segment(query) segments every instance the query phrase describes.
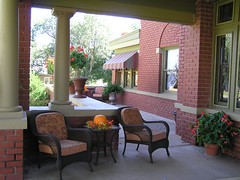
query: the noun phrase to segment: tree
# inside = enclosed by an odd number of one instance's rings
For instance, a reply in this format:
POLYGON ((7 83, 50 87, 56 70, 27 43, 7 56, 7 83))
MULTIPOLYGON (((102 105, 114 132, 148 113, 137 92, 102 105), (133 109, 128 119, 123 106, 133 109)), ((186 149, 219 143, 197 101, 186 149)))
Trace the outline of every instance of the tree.
POLYGON ((83 75, 88 77, 91 81, 95 81, 99 79, 103 79, 104 83, 109 81, 109 77, 111 77, 111 72, 109 71, 104 71, 103 69, 103 65, 110 57, 111 52, 112 51, 108 50, 109 34, 107 26, 96 16, 94 15, 84 15, 83 20, 75 23, 72 23, 70 36, 72 45, 78 46, 79 45, 83 46, 86 51, 89 55, 89 57, 90 61, 88 62, 83 70, 84 74, 83 75))
POLYGON ((56 21, 55 17, 50 17, 52 18, 47 18, 42 20, 42 21, 37 23, 33 25, 32 31, 31 48, 31 69, 33 73, 35 73, 39 74, 44 73, 44 66, 47 62, 47 59, 54 56, 55 38, 55 33, 56 21), (43 34, 47 35, 47 39, 45 36, 45 40, 49 43, 47 45, 41 46, 37 45, 36 43, 36 39, 38 35, 45 35, 43 34))
MULTIPOLYGON (((110 57, 111 52, 108 48, 109 37, 108 28, 106 25, 104 25, 98 17, 94 15, 84 15, 83 19, 79 19, 79 21, 75 22, 71 22, 70 33, 70 39, 71 45, 77 46, 82 45, 86 51, 89 55, 90 61, 86 65, 83 70, 84 74, 82 75, 88 77, 89 81, 96 81, 101 79, 105 82, 109 82, 111 79, 111 71, 107 71, 103 70, 103 65, 110 57)), ((39 68, 39 64, 45 61, 54 54, 55 31, 56 23, 55 18, 51 17, 43 20, 43 21, 37 23, 33 26, 32 33, 32 39, 31 66, 33 70, 38 73, 43 71, 39 68), (50 43, 39 50, 35 45, 36 37, 40 34, 44 34, 48 35, 50 43)))

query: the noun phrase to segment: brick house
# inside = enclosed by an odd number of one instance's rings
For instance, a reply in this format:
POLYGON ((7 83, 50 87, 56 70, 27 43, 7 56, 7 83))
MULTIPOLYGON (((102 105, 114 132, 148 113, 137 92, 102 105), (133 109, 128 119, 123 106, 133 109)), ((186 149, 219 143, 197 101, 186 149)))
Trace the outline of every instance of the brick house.
MULTIPOLYGON (((15 1, 11 0, 6 1, 1 0, 0 5, 1 18, 0 25, 0 39, 2 43, 0 57, 1 64, 0 69, 0 154, 0 179, 23 179, 24 139, 24 130, 28 128, 25 113, 29 108, 29 86, 30 42, 31 36, 30 31, 31 7, 45 7, 49 8, 62 7, 54 9, 54 15, 58 17, 58 34, 67 34, 69 25, 68 21, 77 9, 84 12, 94 12, 133 17, 144 19, 162 21, 167 23, 150 22, 146 20, 142 21, 139 52, 137 89, 126 89, 126 94, 121 98, 121 103, 135 106, 143 110, 173 119, 173 111, 177 111, 177 132, 185 141, 195 143, 188 129, 189 122, 194 122, 201 111, 213 112, 219 110, 224 110, 239 124, 240 120, 239 115, 239 72, 238 35, 239 21, 238 17, 239 7, 239 0, 222 1, 200 0, 179 1, 174 0, 162 2, 148 1, 148 3, 134 2, 130 5, 117 1, 106 2, 101 0, 99 7, 95 2, 90 0, 86 4, 82 1, 74 1, 70 4, 63 0, 56 1, 28 0, 15 1), (173 92, 166 91, 166 80, 162 71, 166 55, 173 48, 179 48, 178 84, 177 91, 173 92), (170 24, 167 22, 183 24, 185 25, 170 24), (108 3, 113 3, 110 10, 108 3)), ((71 114, 67 111, 74 111, 70 105, 68 91, 68 72, 69 62, 59 61, 59 57, 69 57, 68 50, 70 40, 66 37, 58 36, 60 44, 56 44, 56 63, 59 68, 54 78, 61 79, 62 84, 54 83, 58 91, 54 94, 54 98, 49 107, 50 109, 59 110, 68 116, 71 114)), ((235 141, 235 148, 228 154, 240 158, 240 139, 238 136, 235 141)))
MULTIPOLYGON (((171 119, 175 119, 174 115, 176 114, 177 133, 187 142, 195 143, 195 139, 193 138, 189 128, 190 123, 195 121, 201 111, 210 113, 222 110, 226 112, 236 121, 236 125, 239 126, 239 119, 238 114, 239 108, 238 103, 230 105, 225 102, 230 101, 230 96, 225 98, 215 97, 221 95, 220 87, 224 88, 224 92, 227 93, 229 89, 224 86, 224 82, 219 80, 219 76, 224 76, 219 72, 225 70, 220 67, 220 58, 221 54, 217 47, 220 46, 218 41, 214 36, 225 40, 225 35, 214 33, 225 29, 223 22, 215 22, 214 13, 212 5, 206 4, 196 12, 203 16, 195 26, 182 25, 178 24, 143 20, 141 22, 141 27, 139 39, 139 44, 132 44, 128 42, 133 33, 125 34, 121 37, 112 41, 110 45, 119 58, 113 57, 114 61, 111 59, 104 64, 105 69, 112 69, 113 74, 112 78, 113 83, 120 83, 125 89, 125 93, 117 98, 118 103, 134 106, 145 111, 160 115, 171 119), (132 60, 118 55, 123 54, 132 50, 136 50, 136 48, 139 50, 138 67, 118 67, 119 62, 125 62, 132 60), (168 61, 174 61, 173 64, 177 64, 177 88, 169 88, 168 81, 172 81, 170 75, 174 74, 174 68, 170 67, 168 61), (173 55, 174 50, 177 52, 178 60, 173 55), (137 78, 135 77, 134 71, 137 71, 137 78), (138 78, 137 82, 133 81, 138 78)), ((233 156, 239 157, 239 136, 235 141, 235 146, 233 151, 227 152, 233 156)), ((222 3, 216 3, 215 8, 226 8, 233 7, 228 3, 220 2, 222 3)), ((228 84, 234 87, 234 81, 237 81, 238 76, 234 75, 236 79, 230 82, 230 79, 226 80, 228 84)), ((238 101, 238 86, 234 96, 238 101)), ((230 17, 226 22, 230 24, 233 23, 230 17)), ((239 74, 238 70, 235 68, 230 70, 235 72, 239 74)), ((230 76, 225 76, 225 78, 230 78, 230 76)))

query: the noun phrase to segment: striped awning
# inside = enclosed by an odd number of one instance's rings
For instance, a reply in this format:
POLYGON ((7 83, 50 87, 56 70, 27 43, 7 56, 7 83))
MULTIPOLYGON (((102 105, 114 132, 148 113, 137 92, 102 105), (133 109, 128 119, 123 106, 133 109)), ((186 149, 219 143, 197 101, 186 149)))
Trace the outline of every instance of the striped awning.
POLYGON ((106 62, 103 66, 104 69, 130 69, 132 68, 137 69, 138 56, 138 52, 137 51, 134 51, 125 53, 117 54, 112 58, 106 62))

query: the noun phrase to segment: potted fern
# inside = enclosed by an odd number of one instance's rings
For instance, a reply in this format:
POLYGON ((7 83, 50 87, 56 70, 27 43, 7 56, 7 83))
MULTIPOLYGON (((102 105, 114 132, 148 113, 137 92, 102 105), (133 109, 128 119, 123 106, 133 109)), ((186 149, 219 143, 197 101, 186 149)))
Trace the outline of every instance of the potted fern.
POLYGON ((116 94, 122 93, 124 90, 120 84, 115 83, 113 84, 112 83, 108 84, 104 89, 104 92, 102 93, 106 96, 109 96, 109 100, 111 104, 115 104, 116 96, 116 94))

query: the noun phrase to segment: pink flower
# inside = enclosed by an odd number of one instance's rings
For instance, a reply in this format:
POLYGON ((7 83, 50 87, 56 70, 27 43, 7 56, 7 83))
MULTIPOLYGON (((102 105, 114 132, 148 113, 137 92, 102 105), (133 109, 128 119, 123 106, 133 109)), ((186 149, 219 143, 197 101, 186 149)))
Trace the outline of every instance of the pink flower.
POLYGON ((83 52, 85 50, 79 46, 78 47, 78 52, 83 52))
POLYGON ((74 49, 74 46, 72 46, 74 45, 70 46, 70 51, 71 53, 74 49))
POLYGON ((192 128, 194 129, 191 129, 192 134, 195 135, 196 135, 196 128, 192 128))

